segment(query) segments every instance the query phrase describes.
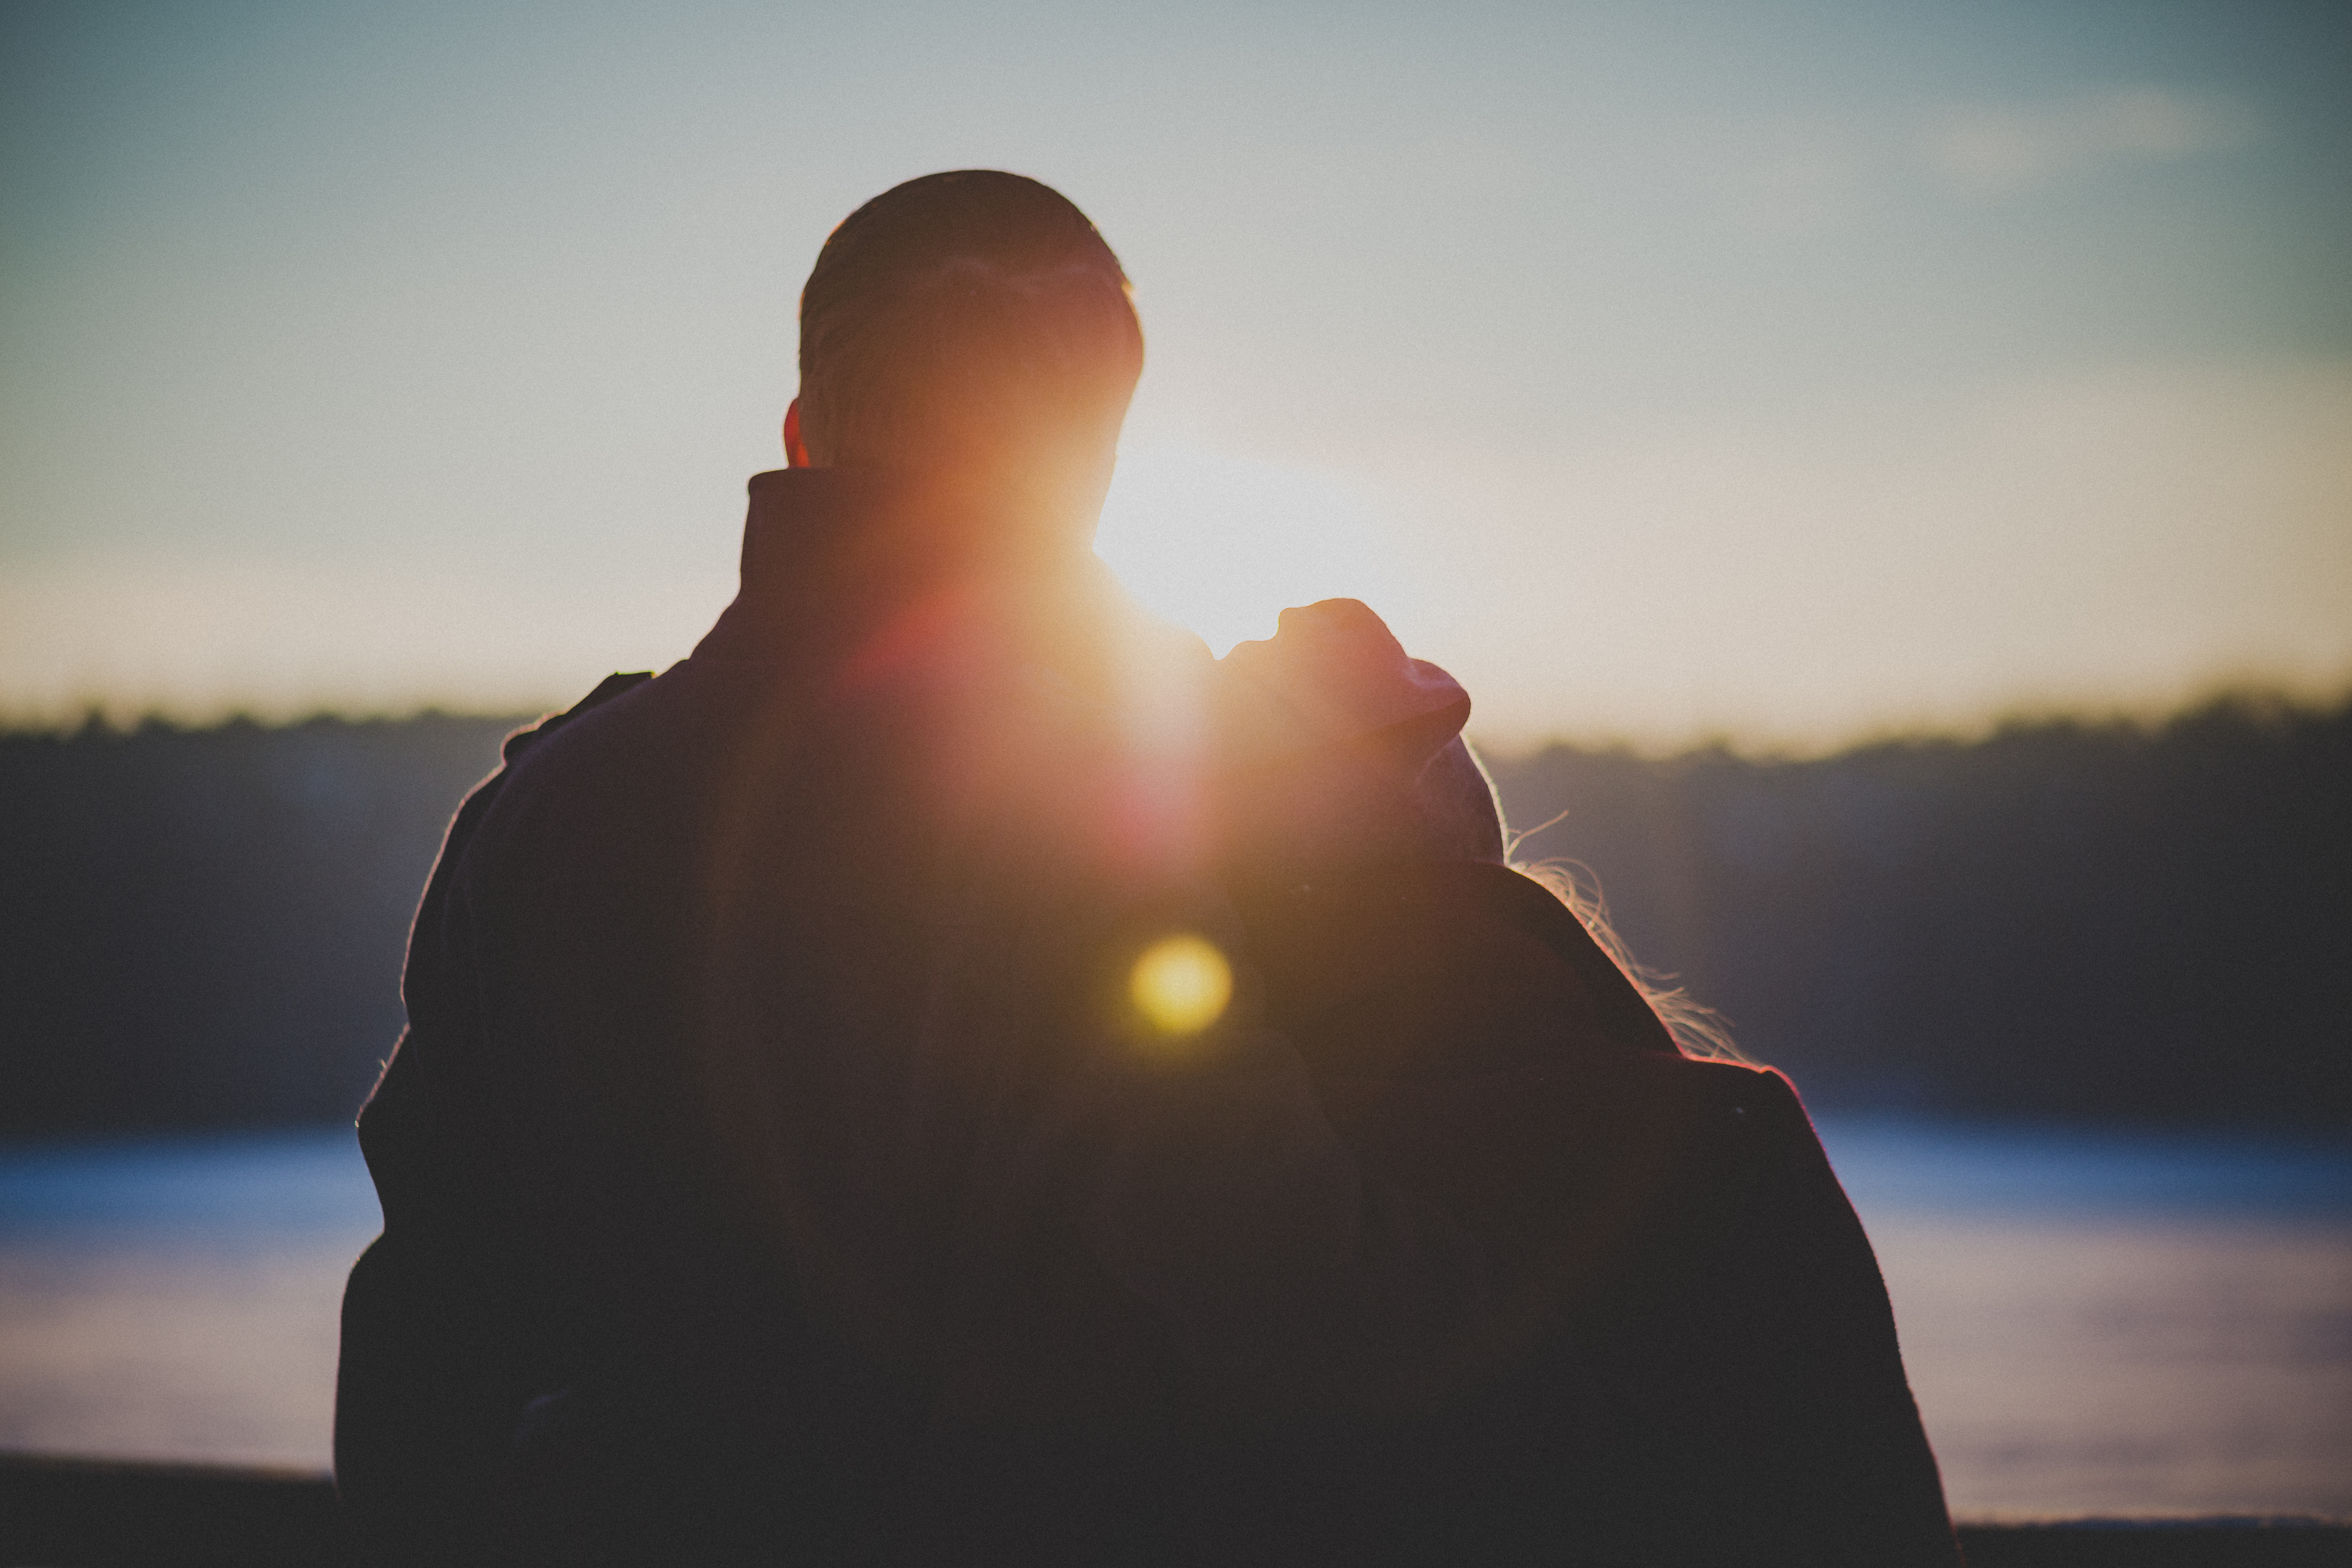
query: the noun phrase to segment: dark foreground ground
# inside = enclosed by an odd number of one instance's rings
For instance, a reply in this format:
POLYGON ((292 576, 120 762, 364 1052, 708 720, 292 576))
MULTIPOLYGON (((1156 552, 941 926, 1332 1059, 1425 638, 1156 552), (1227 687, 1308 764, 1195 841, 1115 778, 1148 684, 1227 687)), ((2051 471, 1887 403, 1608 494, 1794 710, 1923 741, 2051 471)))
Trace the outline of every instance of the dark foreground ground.
MULTIPOLYGON (((89 1461, 0 1455, 0 1568, 320 1568, 338 1562, 335 1506, 326 1477, 293 1472, 89 1461)), ((2308 1521, 2206 1520, 2161 1521, 2084 1521, 2043 1524, 1963 1523, 1958 1531, 1971 1568, 2339 1568, 2352 1562, 2352 1525, 2308 1521)))

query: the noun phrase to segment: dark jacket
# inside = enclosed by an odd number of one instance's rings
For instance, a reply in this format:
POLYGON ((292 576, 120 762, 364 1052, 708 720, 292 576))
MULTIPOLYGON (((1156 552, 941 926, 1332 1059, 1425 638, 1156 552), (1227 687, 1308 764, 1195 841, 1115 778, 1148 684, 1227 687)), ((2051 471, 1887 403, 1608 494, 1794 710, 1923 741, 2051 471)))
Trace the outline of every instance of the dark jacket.
POLYGON ((1210 666, 1205 649, 1129 613, 1089 557, 1009 556, 1004 520, 939 503, 877 475, 793 470, 754 479, 740 595, 689 658, 656 679, 617 678, 580 708, 520 736, 457 816, 415 925, 404 987, 410 1024, 360 1125, 386 1220, 346 1291, 336 1434, 338 1479, 361 1555, 378 1561, 1118 1561, 1163 1538, 1154 1500, 1181 1492, 1164 1464, 1188 1401, 1227 1413, 1385 1408, 1488 1331, 1486 1263, 1449 1215, 1361 1173, 1323 1118, 1297 1051, 1266 1024, 1231 904, 1202 870, 1199 801, 1186 787, 1177 701, 1210 666), (1126 999, 1127 968, 1146 942, 1176 931, 1205 935, 1235 957, 1240 984, 1220 1023, 1180 1043, 1151 1035, 1126 999))
POLYGON ((1423 1409, 1390 1418, 1296 1426, 1231 1489, 1234 1538, 1281 1542, 1273 1560, 1298 1563, 1871 1565, 1958 1563, 1936 1465, 1906 1384, 1886 1295, 1870 1247, 1787 1079, 1764 1068, 1685 1058, 1623 973, 1551 892, 1503 866, 1460 862, 1384 866, 1255 889, 1240 904, 1278 1026, 1299 1046, 1333 1122, 1372 1174, 1423 1195, 1465 1223, 1491 1263, 1498 1299, 1483 1362, 1423 1409))
POLYGON ((361 1125, 387 1221, 348 1289, 336 1433, 338 1478, 362 1560, 418 1563, 1949 1563, 1949 1535, 1869 1250, 1784 1081, 1680 1056, 1639 996, 1550 895, 1499 866, 1381 864, 1309 882, 1236 874, 1185 702, 1211 679, 1205 649, 1141 623, 1084 561, 1005 560, 996 519, 938 507, 877 477, 799 471, 755 479, 740 596, 689 659, 656 679, 615 678, 579 709, 522 734, 458 815, 416 921, 404 986, 411 1024, 361 1125), (1239 989, 1217 1026, 1180 1042, 1151 1035, 1125 1001, 1128 964, 1147 942, 1179 930, 1208 936, 1234 959, 1239 989))
POLYGON ((1195 1447, 1238 1458, 1225 1482, 1204 1491, 1203 1560, 1344 1563, 1949 1564, 1956 1556, 1937 1473, 1910 1397, 1873 1254, 1786 1079, 1740 1064, 1687 1059, 1640 993, 1558 897, 1505 865, 1505 835, 1492 792, 1458 738, 1470 700, 1442 668, 1411 658, 1367 605, 1338 599, 1284 612, 1276 636, 1228 655, 1218 744, 1222 882, 1234 891, 1273 1022, 1299 1047, 1332 1121, 1371 1174, 1438 1205, 1471 1232, 1497 1291, 1486 1332, 1402 1409, 1229 1424, 1195 1447))

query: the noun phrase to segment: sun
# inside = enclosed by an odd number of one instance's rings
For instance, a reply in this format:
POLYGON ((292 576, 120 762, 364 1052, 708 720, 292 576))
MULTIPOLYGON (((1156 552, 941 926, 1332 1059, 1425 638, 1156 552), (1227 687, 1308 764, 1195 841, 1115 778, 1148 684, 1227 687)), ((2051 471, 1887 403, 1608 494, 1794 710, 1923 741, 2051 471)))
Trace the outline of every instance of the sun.
POLYGON ((1196 632, 1220 657, 1237 641, 1271 636, 1281 609, 1332 597, 1359 597, 1385 616, 1396 615, 1405 597, 1377 500, 1368 488, 1329 472, 1180 446, 1148 446, 1123 449, 1097 540, 1097 552, 1145 608, 1196 632))

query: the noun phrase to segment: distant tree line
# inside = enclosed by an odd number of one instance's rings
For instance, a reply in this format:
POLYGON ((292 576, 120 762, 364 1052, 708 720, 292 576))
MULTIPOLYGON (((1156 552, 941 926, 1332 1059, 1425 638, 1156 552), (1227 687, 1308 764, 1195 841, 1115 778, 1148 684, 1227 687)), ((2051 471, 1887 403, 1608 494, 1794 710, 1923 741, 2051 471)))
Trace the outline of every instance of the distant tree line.
POLYGON ((2065 721, 2011 723, 1984 739, 1889 741, 1813 761, 1758 761, 1708 749, 1663 761, 1559 746, 1494 769, 1514 827, 1560 820, 1520 846, 1522 860, 1559 856, 1591 868, 1633 953, 1724 1015, 1746 1053, 1786 1069, 1815 1105, 2008 1115, 2280 1124, 2352 1131, 2352 703, 2324 712, 2243 696, 2210 703, 2156 727, 2065 721))
MULTIPOLYGON (((1721 1011, 1748 1054, 1788 1069, 1815 1106, 2352 1129, 2352 704, 2324 712, 2238 698, 2155 726, 2056 721, 2014 724, 1981 740, 1888 742, 1812 761, 1759 760, 1709 749, 1663 760, 1562 745, 1494 766, 1514 827, 1560 819, 1522 845, 1523 858, 1570 858, 1588 868, 1635 955, 1721 1011)), ((450 812, 519 720, 426 715, 407 720, 112 729, 0 735, 0 1134, 326 1121, 353 1113, 401 1026, 398 978, 406 926, 450 812)))
POLYGON ((320 719, 280 728, 242 721, 191 731, 151 721, 125 733, 92 722, 71 733, 0 735, 0 1132, 270 1123, 346 1119, 364 1099, 404 1021, 398 990, 407 925, 457 800, 495 763, 499 739, 517 721, 428 715, 399 721, 320 719))

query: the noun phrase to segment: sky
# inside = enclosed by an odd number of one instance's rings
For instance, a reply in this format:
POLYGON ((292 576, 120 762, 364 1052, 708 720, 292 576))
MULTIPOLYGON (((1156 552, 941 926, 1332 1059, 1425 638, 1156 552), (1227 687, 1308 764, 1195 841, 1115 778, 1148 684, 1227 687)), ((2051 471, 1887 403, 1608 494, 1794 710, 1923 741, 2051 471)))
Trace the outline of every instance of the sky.
POLYGON ((79 714, 527 710, 568 703, 607 672, 680 658, 731 594, 745 478, 779 463, 800 283, 829 228, 867 195, 941 167, 1009 167, 1055 184, 1094 216, 1133 278, 1149 353, 1099 548, 1139 595, 1219 646, 1268 632, 1282 604, 1359 595, 1474 693, 1473 731, 1503 747, 1548 737, 1811 750, 1890 731, 1973 728, 2013 710, 2156 711, 2233 682, 2330 698, 2352 686, 2352 5, 1975 0, 1418 5, 1020 4, 294 4, 0 3, 0 721, 58 723, 79 714))

